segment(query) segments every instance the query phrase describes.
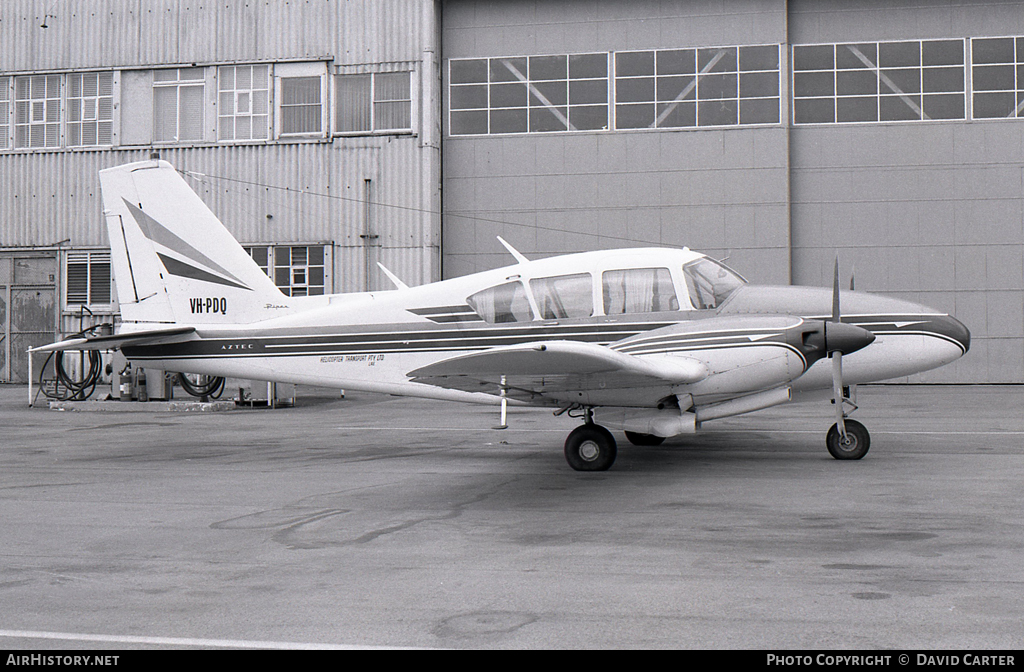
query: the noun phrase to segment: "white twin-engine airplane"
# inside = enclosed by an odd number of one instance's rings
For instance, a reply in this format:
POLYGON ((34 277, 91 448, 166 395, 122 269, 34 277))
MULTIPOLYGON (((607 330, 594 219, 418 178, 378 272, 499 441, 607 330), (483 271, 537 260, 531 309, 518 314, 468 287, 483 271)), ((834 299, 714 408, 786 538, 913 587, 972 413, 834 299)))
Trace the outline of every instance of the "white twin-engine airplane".
POLYGON ((122 321, 120 334, 55 343, 39 350, 121 349, 130 362, 165 370, 500 405, 502 427, 508 403, 545 406, 584 420, 565 440, 564 453, 573 470, 607 470, 616 459, 616 440, 604 426, 624 430, 630 443, 655 446, 667 437, 695 432, 704 422, 754 411, 804 397, 833 397, 836 423, 827 434, 827 448, 836 459, 859 459, 869 451, 869 434, 862 424, 847 418, 850 385, 910 375, 952 362, 967 352, 971 335, 954 317, 905 301, 838 289, 838 264, 833 288, 753 286, 721 263, 689 249, 650 248, 597 251, 530 261, 503 241, 518 263, 511 266, 411 288, 387 272, 397 290, 304 297, 285 297, 169 163, 151 160, 103 170, 100 179, 122 321))

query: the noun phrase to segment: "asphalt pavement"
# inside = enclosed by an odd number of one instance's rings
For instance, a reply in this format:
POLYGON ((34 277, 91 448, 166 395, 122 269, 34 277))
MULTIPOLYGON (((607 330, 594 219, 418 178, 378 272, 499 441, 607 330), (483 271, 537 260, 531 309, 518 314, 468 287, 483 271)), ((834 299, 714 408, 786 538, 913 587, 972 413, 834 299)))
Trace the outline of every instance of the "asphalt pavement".
POLYGON ((870 453, 860 462, 836 462, 823 445, 833 414, 828 402, 786 406, 706 424, 704 432, 653 447, 632 447, 618 432, 619 459, 607 473, 574 473, 562 457, 562 442, 577 422, 545 410, 511 409, 508 430, 496 431, 497 408, 301 388, 293 409, 221 409, 206 413, 137 404, 61 411, 29 406, 25 387, 0 385, 0 649, 45 649, 422 647, 431 648, 934 649, 1020 649, 1024 638, 1024 386, 872 386, 859 389, 857 418, 873 433, 870 453))

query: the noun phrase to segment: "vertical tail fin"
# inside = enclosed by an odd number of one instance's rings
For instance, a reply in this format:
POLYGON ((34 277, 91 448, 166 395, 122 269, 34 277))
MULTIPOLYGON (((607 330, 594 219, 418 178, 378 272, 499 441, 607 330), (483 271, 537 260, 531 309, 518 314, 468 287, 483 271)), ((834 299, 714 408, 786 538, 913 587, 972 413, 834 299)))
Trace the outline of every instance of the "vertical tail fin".
POLYGON ((278 316, 289 311, 290 302, 169 163, 157 159, 107 169, 100 172, 103 201, 122 318, 125 322, 152 323, 225 324, 249 323, 278 316))

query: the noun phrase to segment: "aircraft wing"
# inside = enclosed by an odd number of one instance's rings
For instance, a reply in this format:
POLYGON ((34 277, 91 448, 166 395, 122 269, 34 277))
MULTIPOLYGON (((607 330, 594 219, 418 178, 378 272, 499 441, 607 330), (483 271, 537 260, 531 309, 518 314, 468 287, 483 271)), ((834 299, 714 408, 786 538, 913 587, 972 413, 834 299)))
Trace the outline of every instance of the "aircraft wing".
POLYGON ((184 342, 194 338, 195 327, 175 327, 171 328, 149 330, 102 336, 73 338, 43 346, 31 349, 31 352, 49 352, 67 350, 113 350, 127 345, 131 346, 152 345, 184 342))
POLYGON ((647 356, 642 358, 618 352, 604 346, 589 343, 555 340, 501 347, 458 356, 417 369, 406 374, 414 381, 457 390, 497 392, 504 375, 509 398, 532 399, 550 392, 596 388, 614 389, 694 383, 707 377, 708 371, 702 362, 682 356, 647 356))

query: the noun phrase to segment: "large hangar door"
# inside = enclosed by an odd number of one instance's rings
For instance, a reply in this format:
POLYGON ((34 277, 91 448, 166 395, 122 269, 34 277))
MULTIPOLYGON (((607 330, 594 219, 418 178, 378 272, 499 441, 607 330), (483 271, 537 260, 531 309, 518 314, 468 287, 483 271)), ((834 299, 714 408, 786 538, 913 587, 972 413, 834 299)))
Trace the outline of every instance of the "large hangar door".
POLYGON ((0 381, 4 382, 27 383, 27 349, 52 342, 55 338, 57 327, 56 294, 57 260, 56 252, 17 251, 13 252, 0 252, 0 322, 3 330, 0 334, 0 381))

